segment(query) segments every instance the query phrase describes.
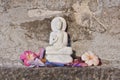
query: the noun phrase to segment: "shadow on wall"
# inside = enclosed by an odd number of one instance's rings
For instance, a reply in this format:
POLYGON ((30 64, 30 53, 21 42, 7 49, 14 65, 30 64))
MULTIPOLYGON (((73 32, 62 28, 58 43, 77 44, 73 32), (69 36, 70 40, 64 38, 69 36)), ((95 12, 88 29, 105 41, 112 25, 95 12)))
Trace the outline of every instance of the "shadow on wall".
POLYGON ((51 30, 50 24, 51 20, 52 19, 45 19, 41 21, 39 20, 37 20, 29 22, 22 23, 20 26, 22 27, 20 28, 27 30, 27 32, 25 34, 26 37, 30 39, 35 39, 39 41, 39 40, 43 41, 47 41, 48 43, 49 38, 49 34, 51 30))

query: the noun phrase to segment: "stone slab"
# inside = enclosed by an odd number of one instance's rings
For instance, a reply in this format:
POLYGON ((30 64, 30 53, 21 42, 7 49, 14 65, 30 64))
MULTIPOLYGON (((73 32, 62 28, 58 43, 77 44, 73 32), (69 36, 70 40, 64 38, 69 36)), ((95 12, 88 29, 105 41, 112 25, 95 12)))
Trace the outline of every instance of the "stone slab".
POLYGON ((0 67, 0 80, 120 80, 120 69, 109 67, 87 67, 83 68, 71 67, 51 67, 47 68, 49 67, 37 68, 23 68, 11 67, 13 68, 0 67))

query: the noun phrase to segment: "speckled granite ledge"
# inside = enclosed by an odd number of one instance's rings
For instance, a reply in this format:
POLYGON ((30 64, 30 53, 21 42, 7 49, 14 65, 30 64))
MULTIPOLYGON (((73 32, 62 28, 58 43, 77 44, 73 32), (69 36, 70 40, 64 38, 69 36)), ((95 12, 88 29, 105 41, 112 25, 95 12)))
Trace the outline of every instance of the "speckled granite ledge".
POLYGON ((49 67, 34 68, 18 67, 10 67, 12 68, 5 67, 1 67, 0 70, 0 80, 120 80, 120 70, 119 68, 115 68, 109 67, 102 66, 98 67, 88 67, 82 68, 78 67, 80 68, 74 67, 75 68, 71 67, 55 67, 47 68, 49 67))

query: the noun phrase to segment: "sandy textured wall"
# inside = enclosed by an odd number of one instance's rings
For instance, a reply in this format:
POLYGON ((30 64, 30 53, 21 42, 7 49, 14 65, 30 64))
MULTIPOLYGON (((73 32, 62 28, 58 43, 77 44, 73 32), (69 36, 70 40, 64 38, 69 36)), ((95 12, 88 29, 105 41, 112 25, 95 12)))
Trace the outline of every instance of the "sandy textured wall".
POLYGON ((0 53, 1 61, 5 60, 7 62, 16 61, 16 63, 19 59, 19 55, 25 50, 29 50, 38 51, 40 47, 44 47, 48 46, 48 44, 49 34, 51 30, 50 25, 50 21, 56 16, 61 16, 65 18, 67 20, 68 28, 67 32, 69 32, 71 45, 76 52, 77 55, 81 55, 83 52, 91 50, 92 51, 97 54, 100 58, 108 60, 113 60, 113 61, 117 60, 120 61, 120 0, 0 0, 0 53))

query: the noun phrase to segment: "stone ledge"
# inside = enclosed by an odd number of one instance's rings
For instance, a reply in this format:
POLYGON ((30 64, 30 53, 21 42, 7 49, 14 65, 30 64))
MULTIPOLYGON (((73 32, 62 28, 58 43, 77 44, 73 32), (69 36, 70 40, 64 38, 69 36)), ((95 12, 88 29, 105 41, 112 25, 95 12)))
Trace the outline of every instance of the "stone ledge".
POLYGON ((0 80, 120 80, 120 70, 119 68, 115 68, 109 67, 102 66, 98 67, 88 67, 82 68, 78 67, 80 68, 74 67, 75 68, 71 67, 50 67, 34 68, 18 67, 10 67, 12 68, 5 67, 1 67, 0 70, 1 74, 0 72, 0 80))

